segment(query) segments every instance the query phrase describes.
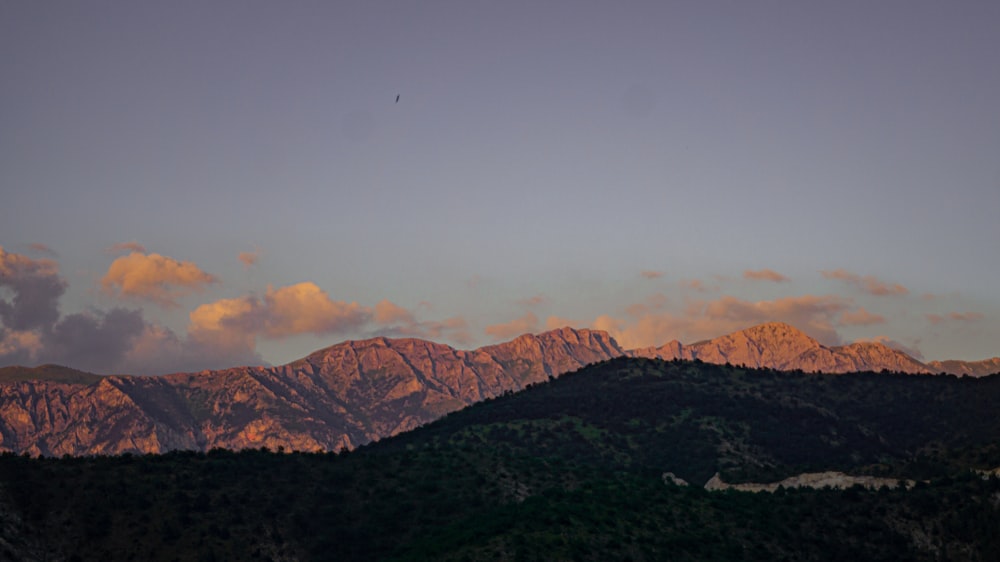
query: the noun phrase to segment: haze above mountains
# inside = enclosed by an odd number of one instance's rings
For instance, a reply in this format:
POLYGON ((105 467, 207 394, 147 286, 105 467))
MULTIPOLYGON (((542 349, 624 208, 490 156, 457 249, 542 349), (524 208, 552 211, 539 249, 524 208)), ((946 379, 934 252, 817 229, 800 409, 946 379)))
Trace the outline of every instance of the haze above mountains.
POLYGON ((267 447, 291 450, 332 450, 347 449, 408 430, 479 401, 524 388, 596 362, 624 356, 669 360, 680 359, 784 370, 833 373, 885 370, 910 373, 943 373, 978 376, 1000 371, 1000 357, 978 362, 950 361, 923 363, 882 343, 862 342, 828 348, 788 324, 768 323, 688 346, 674 340, 660 347, 624 350, 607 332, 564 328, 467 351, 423 340, 378 338, 340 343, 279 367, 244 367, 160 376, 98 376, 55 366, 0 368, 0 450, 48 455, 113 454, 128 452, 158 453, 176 449, 206 450, 217 447, 236 449, 267 447))

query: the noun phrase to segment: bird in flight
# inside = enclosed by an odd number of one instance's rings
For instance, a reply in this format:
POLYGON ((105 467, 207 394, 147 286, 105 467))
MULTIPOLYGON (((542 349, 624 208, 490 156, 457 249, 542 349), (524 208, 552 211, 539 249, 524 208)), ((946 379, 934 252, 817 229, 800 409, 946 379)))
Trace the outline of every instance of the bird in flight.
POLYGON ((395 101, 397 104, 400 98, 400 96, 398 93, 395 100, 395 101))

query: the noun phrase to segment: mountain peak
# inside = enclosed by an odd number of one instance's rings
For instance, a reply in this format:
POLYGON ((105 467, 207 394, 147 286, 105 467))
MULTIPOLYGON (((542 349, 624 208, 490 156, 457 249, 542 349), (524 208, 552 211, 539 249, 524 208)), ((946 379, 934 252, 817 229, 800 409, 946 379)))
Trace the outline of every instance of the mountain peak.
POLYGON ((801 330, 787 323, 775 321, 756 325, 734 333, 729 335, 742 333, 755 339, 764 338, 795 339, 800 339, 816 341, 801 330))

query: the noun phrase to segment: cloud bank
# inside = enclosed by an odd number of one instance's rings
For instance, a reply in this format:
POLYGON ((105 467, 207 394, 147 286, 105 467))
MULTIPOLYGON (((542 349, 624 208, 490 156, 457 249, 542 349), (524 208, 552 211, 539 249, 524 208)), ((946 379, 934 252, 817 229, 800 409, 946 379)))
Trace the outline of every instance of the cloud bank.
POLYGON ((888 283, 869 275, 863 276, 841 269, 827 270, 821 271, 821 275, 826 278, 831 279, 841 280, 868 294, 875 296, 904 296, 909 294, 909 289, 902 285, 897 283, 888 283))
POLYGON ((180 261, 154 253, 148 255, 134 250, 130 254, 115 259, 101 281, 102 289, 109 294, 143 300, 167 307, 177 306, 177 299, 193 292, 202 291, 207 285, 219 282, 217 278, 205 272, 191 261, 180 261))

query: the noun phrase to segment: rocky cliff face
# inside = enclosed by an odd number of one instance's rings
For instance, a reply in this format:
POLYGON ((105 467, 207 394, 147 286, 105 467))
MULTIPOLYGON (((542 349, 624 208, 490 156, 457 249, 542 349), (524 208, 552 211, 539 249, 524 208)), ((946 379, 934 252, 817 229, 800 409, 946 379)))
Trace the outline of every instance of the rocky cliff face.
POLYGON ((852 476, 839 472, 830 471, 818 473, 805 473, 776 482, 768 483, 751 483, 729 484, 723 481, 717 472, 703 487, 709 491, 721 491, 730 489, 751 492, 775 492, 779 487, 787 489, 796 488, 806 488, 821 489, 825 488, 840 489, 845 489, 858 485, 868 489, 878 489, 884 487, 892 489, 896 488, 902 483, 907 489, 911 489, 916 485, 916 481, 867 476, 852 476))
POLYGON ((946 361, 932 361, 926 364, 935 372, 938 373, 942 372, 962 376, 984 376, 992 374, 1000 373, 1000 357, 994 357, 994 358, 978 361, 944 360, 946 361))
POLYGON ((177 449, 284 447, 289 450, 340 450, 408 430, 477 401, 514 391, 594 362, 625 354, 605 332, 564 329, 537 335, 525 335, 509 342, 466 352, 423 340, 379 338, 342 343, 316 352, 296 362, 276 368, 240 368, 152 377, 105 376, 92 385, 27 380, 0 385, 0 450, 50 455, 111 454, 127 452, 160 452, 177 449))
POLYGON ((356 446, 417 427, 467 405, 539 382, 599 361, 625 355, 665 359, 698 359, 706 362, 833 373, 884 369, 910 373, 947 372, 976 375, 1000 370, 1000 358, 977 363, 949 362, 925 364, 880 343, 860 343, 828 348, 787 324, 771 323, 690 345, 672 341, 658 348, 625 351, 605 332, 565 328, 537 335, 523 335, 509 342, 466 351, 422 340, 378 338, 340 343, 282 367, 246 367, 154 377, 99 376, 51 366, 0 371, 0 451, 28 452, 35 455, 146 453, 182 449, 283 447, 288 450, 337 450, 356 446))
POLYGON ((828 348, 794 327, 783 323, 768 323, 717 338, 685 346, 675 341, 658 348, 645 348, 630 352, 633 356, 666 359, 697 359, 710 363, 723 363, 788 370, 800 369, 809 372, 841 373, 861 371, 876 371, 887 370, 914 373, 925 373, 936 372, 904 353, 880 343, 862 342, 828 348))

